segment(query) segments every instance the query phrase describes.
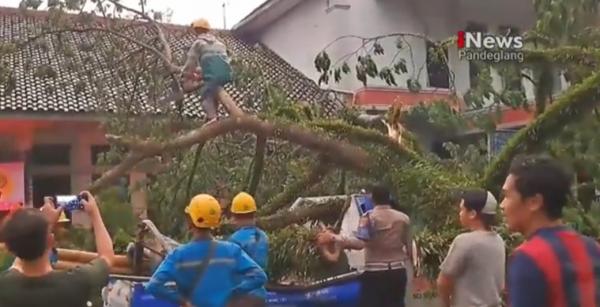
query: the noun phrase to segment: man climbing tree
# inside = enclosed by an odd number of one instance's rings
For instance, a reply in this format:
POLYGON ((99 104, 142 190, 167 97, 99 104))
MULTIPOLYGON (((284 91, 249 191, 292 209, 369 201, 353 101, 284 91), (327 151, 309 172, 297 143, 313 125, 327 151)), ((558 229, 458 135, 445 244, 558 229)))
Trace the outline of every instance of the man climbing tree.
POLYGON ((190 49, 187 55, 187 59, 182 70, 184 77, 188 81, 192 79, 198 80, 198 64, 200 69, 200 73, 203 83, 199 91, 202 101, 202 105, 207 117, 207 125, 217 120, 218 110, 217 93, 219 88, 232 81, 232 70, 226 47, 223 43, 210 33, 211 27, 206 19, 200 19, 192 22, 192 27, 195 32, 200 35, 190 49))

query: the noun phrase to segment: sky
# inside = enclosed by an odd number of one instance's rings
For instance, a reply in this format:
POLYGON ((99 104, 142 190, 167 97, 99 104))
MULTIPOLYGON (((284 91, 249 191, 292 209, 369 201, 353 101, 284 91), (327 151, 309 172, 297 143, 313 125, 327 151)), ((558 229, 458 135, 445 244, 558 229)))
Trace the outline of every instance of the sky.
MULTIPOLYGON (((200 18, 206 18, 214 28, 223 28, 224 24, 223 11, 223 3, 226 2, 226 28, 231 28, 238 22, 251 12, 255 8, 266 0, 147 0, 149 8, 161 11, 172 10, 173 14, 171 18, 171 23, 180 24, 189 24, 194 20, 200 18)), ((17 7, 21 0, 0 0, 0 6, 9 7, 17 7)), ((138 7, 139 0, 120 0, 123 4, 134 7, 138 7)))

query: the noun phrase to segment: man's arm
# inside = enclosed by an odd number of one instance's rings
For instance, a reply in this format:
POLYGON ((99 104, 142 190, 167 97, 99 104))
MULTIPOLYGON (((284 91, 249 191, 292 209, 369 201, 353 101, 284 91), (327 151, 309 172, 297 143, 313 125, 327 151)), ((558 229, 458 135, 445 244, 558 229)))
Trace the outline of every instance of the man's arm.
POLYGON ((524 253, 517 251, 512 257, 508 272, 508 298, 510 307, 546 307, 551 305, 547 302, 548 292, 546 281, 543 274, 533 260, 524 253))
POLYGON ((339 242, 343 249, 360 250, 361 250, 365 248, 366 244, 366 242, 357 238, 353 236, 348 236, 341 234, 334 236, 335 242, 339 242))
POLYGON ((403 238, 403 242, 406 248, 407 255, 409 259, 411 265, 414 263, 413 258, 416 255, 413 255, 412 235, 411 228, 410 219, 407 219, 404 229, 405 230, 402 237, 403 238))
POLYGON ((62 206, 57 208, 52 198, 50 197, 44 197, 44 203, 40 210, 45 216, 49 223, 51 227, 52 228, 56 225, 60 217, 61 212, 62 213, 64 209, 62 206))
POLYGON ((156 297, 164 299, 174 303, 184 305, 185 301, 183 297, 176 289, 167 287, 166 284, 170 282, 175 282, 177 257, 177 253, 175 250, 173 253, 168 255, 164 261, 159 266, 146 286, 147 291, 156 297))
POLYGON ((240 236, 240 233, 236 231, 228 238, 228 241, 237 245, 243 248, 243 240, 240 236))
POLYGON ((439 297, 442 302, 444 307, 448 307, 451 306, 455 280, 462 272, 465 266, 466 254, 467 251, 461 236, 457 236, 452 243, 445 259, 440 266, 440 273, 437 280, 437 288, 439 297))
POLYGON ((100 258, 104 260, 110 268, 113 264, 115 254, 114 252, 112 239, 106 228, 96 201, 94 197, 90 192, 85 191, 81 194, 87 196, 87 200, 82 200, 84 208, 91 220, 95 239, 96 250, 100 258))
POLYGON ((246 294, 264 287, 267 281, 267 275, 258 264, 254 261, 239 247, 235 253, 235 270, 238 276, 240 276, 240 282, 234 291, 237 294, 246 294))
POLYGON ((185 63, 183 67, 183 71, 184 73, 188 73, 192 72, 197 68, 199 59, 200 58, 202 46, 206 44, 203 40, 199 39, 201 40, 196 40, 188 51, 185 63))
POLYGON ((452 296, 454 289, 454 282, 453 278, 444 274, 440 273, 437 280, 437 284, 438 296, 442 302, 442 307, 450 307, 452 303, 452 296))

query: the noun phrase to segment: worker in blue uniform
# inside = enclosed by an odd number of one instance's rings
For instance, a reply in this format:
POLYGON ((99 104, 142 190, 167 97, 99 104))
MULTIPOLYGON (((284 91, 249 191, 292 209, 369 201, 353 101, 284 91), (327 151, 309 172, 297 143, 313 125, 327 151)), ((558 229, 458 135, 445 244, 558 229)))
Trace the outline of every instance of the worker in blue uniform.
POLYGON ((238 245, 223 241, 215 240, 211 233, 213 229, 219 226, 221 217, 221 206, 215 198, 206 194, 201 194, 194 197, 185 209, 193 237, 192 241, 179 247, 169 254, 157 269, 146 287, 147 291, 155 296, 186 307, 196 306, 209 307, 222 307, 227 306, 238 297, 246 295, 264 287, 267 277, 265 273, 238 245), (166 284, 175 282, 176 288, 170 287, 166 284))
MULTIPOLYGON (((249 194, 245 192, 241 192, 232 199, 231 209, 233 224, 237 227, 237 231, 232 234, 229 241, 238 245, 259 265, 266 271, 268 261, 269 243, 267 235, 260 228, 256 226, 256 218, 257 206, 254 198, 249 194)), ((266 290, 262 288, 249 293, 259 298, 266 298, 266 290)))

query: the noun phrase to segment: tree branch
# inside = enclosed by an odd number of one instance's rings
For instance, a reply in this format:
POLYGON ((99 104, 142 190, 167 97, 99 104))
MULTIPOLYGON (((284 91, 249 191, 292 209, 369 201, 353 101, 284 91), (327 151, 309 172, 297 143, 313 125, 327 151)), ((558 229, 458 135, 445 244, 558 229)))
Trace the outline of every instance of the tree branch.
MULTIPOLYGON (((138 15, 149 22, 154 26, 157 31, 158 36, 163 46, 166 59, 168 59, 170 63, 173 63, 172 51, 164 33, 160 25, 154 19, 150 18, 147 14, 142 11, 137 10, 130 7, 126 6, 115 0, 106 0, 114 5, 128 11, 138 15)), ((142 8, 143 10, 143 5, 142 8)))
MULTIPOLYGON (((311 125, 327 130, 346 137, 352 139, 362 142, 375 143, 388 147, 392 151, 401 156, 404 156, 416 161, 426 161, 419 153, 423 152, 412 139, 411 140, 414 144, 415 149, 411 150, 384 134, 372 129, 367 129, 350 125, 341 121, 314 121, 311 125)), ((403 136, 408 138, 408 135, 403 136)))
POLYGON ((90 190, 95 191, 104 187, 111 182, 124 175, 137 163, 145 158, 152 157, 165 152, 175 151, 190 147, 195 144, 205 142, 221 135, 240 130, 257 134, 267 138, 277 138, 289 141, 303 146, 314 151, 320 152, 326 156, 334 157, 331 161, 341 166, 361 172, 367 171, 365 161, 368 161, 368 154, 361 148, 342 142, 324 138, 299 127, 265 122, 249 116, 243 115, 239 116, 232 116, 216 123, 193 130, 172 140, 165 142, 144 141, 124 138, 119 136, 107 135, 107 140, 111 143, 129 148, 132 151, 125 160, 106 173, 91 186, 90 190))
POLYGON ((254 159, 253 164, 253 169, 251 177, 249 182, 248 189, 248 193, 251 195, 255 195, 260 181, 264 166, 264 161, 266 145, 266 138, 259 135, 256 141, 256 150, 254 159))
POLYGON ((325 216, 337 216, 344 208, 347 202, 343 199, 332 201, 325 204, 316 204, 302 207, 292 210, 283 210, 272 215, 259 218, 257 222, 259 227, 267 231, 271 231, 283 228, 292 224, 299 224, 311 220, 316 220, 325 216))
POLYGON ((583 65, 597 65, 600 61, 600 49, 596 48, 583 48, 575 46, 565 46, 561 47, 544 49, 523 49, 524 57, 525 62, 544 62, 561 65, 573 64, 574 62, 583 65))
POLYGON ((536 146, 546 141, 549 137, 562 130, 565 125, 586 114, 600 102, 600 72, 596 72, 588 77, 582 82, 570 88, 558 98, 556 102, 549 106, 545 112, 538 117, 524 129, 519 130, 510 140, 487 168, 482 181, 483 185, 489 189, 496 190, 513 158, 519 153, 531 151, 536 146))
POLYGON ((168 58, 161 52, 152 46, 146 43, 141 41, 122 33, 107 28, 95 27, 87 27, 85 28, 72 28, 48 31, 44 32, 40 34, 29 38, 25 41, 18 44, 17 46, 21 48, 30 43, 44 36, 48 35, 52 35, 69 32, 81 33, 92 32, 101 32, 116 36, 139 46, 153 53, 160 58, 162 62, 166 65, 170 72, 176 72, 180 71, 180 67, 176 65, 168 58))
POLYGON ((286 185, 284 191, 272 198, 265 207, 260 210, 260 215, 269 215, 274 213, 288 205, 298 197, 298 195, 316 185, 331 171, 331 167, 322 157, 313 167, 308 174, 308 175, 295 183, 286 185))
POLYGON ((205 143, 199 143, 195 153, 192 169, 190 173, 186 189, 186 200, 191 198, 190 197, 192 184, 194 179, 199 161, 200 156, 205 143))

